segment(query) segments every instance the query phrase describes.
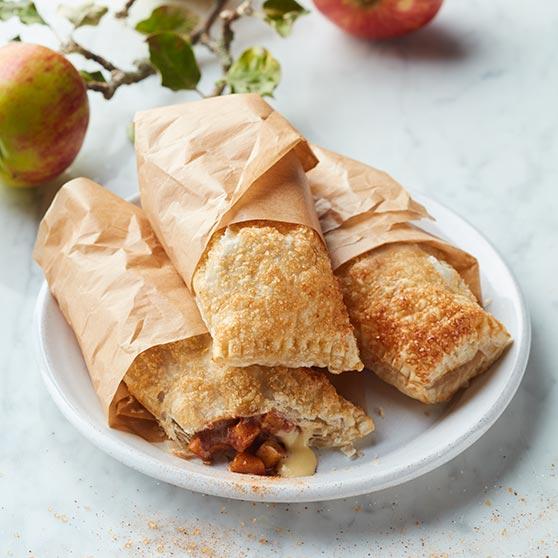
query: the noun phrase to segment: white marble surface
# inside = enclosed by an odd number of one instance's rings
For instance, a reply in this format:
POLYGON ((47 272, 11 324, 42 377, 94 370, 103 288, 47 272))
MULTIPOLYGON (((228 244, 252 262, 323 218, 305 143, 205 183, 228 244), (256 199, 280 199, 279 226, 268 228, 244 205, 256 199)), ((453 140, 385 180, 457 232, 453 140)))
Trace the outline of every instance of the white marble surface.
MULTIPOLYGON (((258 556, 428 556, 558 556, 558 397, 556 363, 558 302, 556 242, 558 238, 558 113, 556 109, 558 5, 550 0, 536 2, 536 8, 520 0, 447 2, 433 26, 398 42, 373 46, 345 37, 316 13, 301 22, 294 36, 282 42, 256 23, 245 29, 250 41, 268 44, 284 65, 284 79, 274 102, 311 140, 384 168, 406 185, 432 195, 464 215, 493 241, 516 273, 531 308, 534 331, 532 355, 524 382, 506 413, 480 441, 446 466, 403 486, 363 497, 321 504, 289 505, 254 505, 195 494, 156 482, 119 464, 86 441, 61 416, 42 385, 34 358, 31 323, 34 302, 42 277, 30 258, 37 223, 55 191, 55 185, 36 192, 0 190, 0 425, 0 556, 30 557, 213 556, 217 557, 258 556)), ((154 79, 121 92, 109 104, 91 95, 93 117, 84 149, 66 177, 86 174, 124 196, 136 190, 133 151, 126 137, 126 125, 136 109, 191 98, 189 94, 163 92, 154 79)), ((125 33, 108 30, 104 35, 106 51, 123 62, 140 49, 125 33)), ((49 40, 34 27, 25 31, 26 40, 49 40)), ((10 36, 17 28, 11 24, 0 28, 0 39, 10 36)))

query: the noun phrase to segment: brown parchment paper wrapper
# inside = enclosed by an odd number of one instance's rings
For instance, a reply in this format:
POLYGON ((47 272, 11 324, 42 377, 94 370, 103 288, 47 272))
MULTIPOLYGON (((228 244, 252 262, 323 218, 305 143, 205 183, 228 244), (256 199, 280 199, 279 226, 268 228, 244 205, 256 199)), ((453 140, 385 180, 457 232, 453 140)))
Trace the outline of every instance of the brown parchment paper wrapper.
POLYGON ((51 291, 74 332, 83 354, 94 388, 113 427, 132 432, 152 441, 164 437, 153 416, 131 396, 122 380, 135 358, 152 347, 207 333, 193 299, 165 253, 141 209, 125 201, 88 179, 78 178, 64 185, 58 193, 40 224, 33 257, 42 268, 51 291))
POLYGON ((384 245, 397 242, 425 244, 434 249, 437 255, 455 268, 480 302, 481 292, 478 261, 473 256, 415 226, 412 221, 431 217, 423 206, 413 200, 405 189, 387 174, 365 164, 316 146, 311 146, 320 163, 307 173, 317 212, 330 253, 333 269, 337 268, 357 256, 384 245))
POLYGON ((178 271, 190 287, 196 267, 213 233, 230 224, 255 220, 265 220, 307 225, 322 234, 304 171, 313 167, 317 161, 305 140, 285 119, 256 94, 238 94, 139 112, 135 118, 135 141, 142 206, 158 236, 178 271))

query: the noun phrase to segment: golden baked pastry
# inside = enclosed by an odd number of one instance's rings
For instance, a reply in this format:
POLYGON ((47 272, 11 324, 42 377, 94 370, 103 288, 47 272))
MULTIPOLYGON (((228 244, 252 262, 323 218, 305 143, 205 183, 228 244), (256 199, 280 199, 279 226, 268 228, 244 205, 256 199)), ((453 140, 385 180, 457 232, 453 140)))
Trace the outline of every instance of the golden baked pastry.
POLYGON ((340 279, 345 301, 357 336, 364 364, 380 377, 406 394, 425 403, 435 403, 447 400, 460 388, 466 386, 470 379, 486 370, 502 353, 511 341, 511 337, 503 325, 481 307, 459 274, 432 249, 424 245, 408 244, 390 244, 353 259, 335 272, 340 279))
POLYGON ((262 367, 233 368, 215 363, 211 358, 211 341, 191 293, 178 274, 153 232, 142 210, 87 179, 76 179, 62 188, 42 223, 34 255, 41 266, 64 315, 75 333, 85 359, 94 388, 107 412, 110 425, 154 441, 169 437, 177 442, 183 452, 211 461, 220 454, 232 457, 230 468, 236 472, 298 476, 314 473, 317 458, 307 446, 340 447, 350 454, 352 441, 371 431, 374 425, 363 411, 338 395, 324 373, 307 369, 266 368, 262 367))
POLYGON ((305 226, 266 221, 231 225, 214 235, 194 275, 193 287, 199 309, 213 339, 213 357, 216 362, 241 367, 253 365, 299 367, 326 367, 334 373, 350 370, 360 370, 364 367, 359 357, 357 345, 337 281, 333 274, 326 248, 316 232, 305 226))
POLYGON ((360 409, 340 396, 322 372, 309 369, 266 368, 258 366, 235 368, 218 365, 211 358, 211 341, 209 335, 201 335, 190 339, 152 348, 137 358, 123 379, 131 394, 155 416, 169 437, 178 442, 185 454, 196 455, 209 462, 221 454, 234 455, 230 470, 258 474, 279 474, 293 476, 312 474, 316 466, 315 456, 306 446, 342 448, 348 454, 354 454, 353 441, 371 432, 374 427, 372 420, 360 409))
POLYGON ((326 367, 334 373, 362 369, 355 338, 327 253, 305 173, 318 162, 304 138, 278 113, 256 94, 245 94, 150 110, 136 114, 136 150, 142 207, 175 267, 195 296, 203 318, 214 341, 213 356, 218 363, 241 367, 254 365, 295 367, 308 366, 326 367))

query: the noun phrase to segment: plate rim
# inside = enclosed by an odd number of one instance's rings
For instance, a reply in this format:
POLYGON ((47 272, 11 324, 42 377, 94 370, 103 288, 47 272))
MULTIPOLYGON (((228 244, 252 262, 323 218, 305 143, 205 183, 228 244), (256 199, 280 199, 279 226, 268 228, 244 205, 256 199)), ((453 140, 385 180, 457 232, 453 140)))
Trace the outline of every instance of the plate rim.
MULTIPOLYGON (((487 237, 465 218, 429 195, 417 192, 413 195, 441 208, 463 222, 482 238, 499 259, 511 281, 518 307, 518 339, 513 340, 520 345, 506 386, 479 421, 471 424, 459 437, 450 439, 442 448, 420 459, 387 471, 380 476, 350 478, 342 483, 335 482, 325 486, 315 486, 299 482, 274 484, 251 475, 236 475, 231 472, 231 477, 215 477, 209 472, 191 472, 178 478, 180 471, 170 474, 176 467, 162 463, 152 456, 123 443, 114 436, 109 426, 102 430, 79 413, 56 382, 45 348, 42 321, 47 299, 51 294, 44 279, 35 304, 33 323, 36 355, 42 378, 52 399, 65 417, 82 435, 103 451, 122 463, 142 473, 167 483, 183 488, 216 496, 250 501, 286 503, 322 501, 351 497, 374 492, 399 485, 419 477, 447 463, 473 444, 490 429, 509 405, 521 383, 527 366, 531 345, 531 320, 522 290, 513 272, 502 255, 487 237)), ((137 193, 126 198, 128 202, 137 203, 140 197, 137 193)))

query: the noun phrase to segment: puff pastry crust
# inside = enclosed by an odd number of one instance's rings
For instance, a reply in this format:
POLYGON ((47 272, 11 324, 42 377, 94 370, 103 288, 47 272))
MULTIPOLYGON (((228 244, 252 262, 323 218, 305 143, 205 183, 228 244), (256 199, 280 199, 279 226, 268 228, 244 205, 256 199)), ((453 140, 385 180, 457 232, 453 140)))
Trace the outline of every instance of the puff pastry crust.
POLYGON ((230 366, 245 367, 251 365, 297 367, 326 367, 333 373, 363 369, 354 334, 337 280, 333 274, 327 251, 316 232, 306 226, 255 221, 248 223, 232 225, 214 235, 194 275, 193 286, 199 308, 213 339, 213 357, 216 362, 230 366))
POLYGON ((337 271, 348 310, 357 335, 364 364, 381 378, 406 394, 425 403, 435 403, 447 400, 473 377, 485 371, 502 353, 511 342, 511 338, 505 327, 479 305, 472 293, 456 271, 445 262, 437 258, 434 249, 413 244, 392 244, 374 250, 348 263, 337 271))
POLYGON ((192 436, 213 424, 226 419, 257 416, 274 410, 303 430, 312 433, 308 444, 318 447, 338 447, 348 451, 353 441, 374 430, 373 421, 358 407, 341 397, 322 372, 309 369, 265 368, 257 366, 241 368, 232 368, 215 363, 211 358, 211 340, 207 334, 186 340, 151 348, 136 358, 124 379, 130 393, 144 405, 159 421, 168 436, 185 448, 192 436))

